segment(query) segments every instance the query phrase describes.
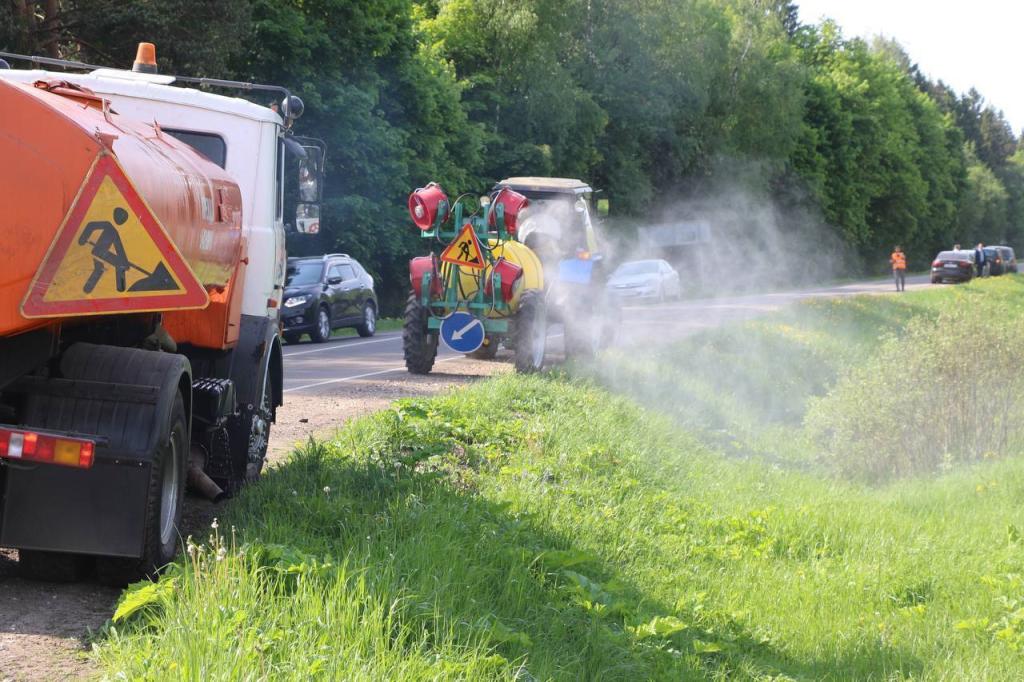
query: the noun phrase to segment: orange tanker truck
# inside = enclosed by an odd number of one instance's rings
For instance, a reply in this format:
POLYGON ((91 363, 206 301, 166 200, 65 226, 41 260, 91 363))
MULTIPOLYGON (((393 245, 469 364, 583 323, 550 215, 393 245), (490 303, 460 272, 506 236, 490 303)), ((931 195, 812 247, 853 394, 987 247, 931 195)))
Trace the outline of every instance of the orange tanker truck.
POLYGON ((0 546, 18 549, 22 571, 28 578, 69 579, 92 567, 101 581, 118 584, 152 574, 176 555, 186 482, 214 499, 231 493, 260 473, 284 380, 278 318, 285 272, 284 169, 300 166, 296 230, 317 231, 324 149, 292 134, 292 123, 302 112, 301 100, 279 87, 158 74, 152 45, 142 44, 132 71, 0 53, 0 308, 0 546), (210 87, 264 93, 278 103, 269 107, 208 91, 210 87), (55 70, 8 68, 20 60, 55 70))

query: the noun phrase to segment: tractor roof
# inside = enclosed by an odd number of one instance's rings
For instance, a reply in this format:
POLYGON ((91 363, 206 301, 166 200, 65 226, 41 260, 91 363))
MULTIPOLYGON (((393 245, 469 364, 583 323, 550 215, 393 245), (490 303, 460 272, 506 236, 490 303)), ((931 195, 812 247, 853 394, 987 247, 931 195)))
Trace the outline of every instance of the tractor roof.
POLYGON ((517 190, 554 192, 576 194, 588 193, 593 191, 589 185, 578 179, 541 177, 513 177, 499 181, 495 186, 506 187, 517 190))

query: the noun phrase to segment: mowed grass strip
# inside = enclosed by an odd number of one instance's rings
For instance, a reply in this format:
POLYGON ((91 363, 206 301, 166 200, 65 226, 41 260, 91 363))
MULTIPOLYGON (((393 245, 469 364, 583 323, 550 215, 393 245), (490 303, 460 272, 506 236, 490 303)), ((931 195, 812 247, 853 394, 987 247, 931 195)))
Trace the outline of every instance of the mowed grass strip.
MULTIPOLYGON (((185 558, 158 582, 127 591, 115 622, 98 635, 93 654, 106 676, 134 679, 859 679, 1020 679, 1024 674, 1024 517, 1024 464, 1011 457, 954 468, 946 474, 870 484, 842 478, 793 452, 775 458, 748 451, 749 442, 774 453, 780 436, 801 430, 802 405, 827 392, 847 364, 870 360, 879 335, 862 317, 898 334, 908 316, 937 314, 949 297, 976 296, 972 289, 947 289, 916 298, 857 300, 828 322, 802 308, 760 325, 787 324, 789 336, 813 347, 796 367, 817 366, 816 358, 842 356, 829 371, 795 380, 787 400, 763 407, 756 382, 737 404, 745 432, 721 414, 728 437, 677 425, 686 405, 664 404, 651 411, 582 379, 504 376, 434 399, 409 401, 348 425, 333 442, 311 443, 232 503, 209 538, 194 538, 185 558)), ((1020 282, 992 283, 989 295, 999 298, 1020 282)), ((668 356, 655 366, 658 374, 685 360, 668 356)))

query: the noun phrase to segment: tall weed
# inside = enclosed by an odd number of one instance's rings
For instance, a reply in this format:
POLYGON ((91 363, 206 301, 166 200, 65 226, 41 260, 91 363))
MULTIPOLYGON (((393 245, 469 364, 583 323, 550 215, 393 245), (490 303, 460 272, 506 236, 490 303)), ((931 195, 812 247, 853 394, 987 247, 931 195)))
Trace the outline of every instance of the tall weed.
POLYGON ((945 470, 955 463, 967 463, 1007 454, 1014 436, 1020 433, 1024 393, 1017 377, 1020 358, 1024 356, 1024 337, 1008 320, 1012 313, 1005 304, 986 304, 950 307, 934 318, 911 319, 902 335, 888 337, 870 359, 849 369, 826 396, 811 401, 804 423, 815 443, 822 448, 824 461, 842 475, 872 481, 945 470))

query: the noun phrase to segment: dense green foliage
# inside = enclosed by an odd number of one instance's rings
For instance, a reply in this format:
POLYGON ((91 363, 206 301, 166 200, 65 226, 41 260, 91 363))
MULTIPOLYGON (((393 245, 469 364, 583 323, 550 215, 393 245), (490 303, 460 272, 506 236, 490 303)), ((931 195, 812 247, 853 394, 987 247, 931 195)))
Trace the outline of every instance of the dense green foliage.
POLYGON ((1024 388, 1014 379, 1024 347, 1016 326, 1024 317, 1024 277, 1006 275, 953 288, 938 288, 892 297, 811 300, 767 317, 704 332, 641 357, 625 351, 613 353, 595 371, 600 381, 669 414, 680 423, 730 454, 820 470, 823 474, 874 482, 909 476, 939 474, 957 466, 1016 455, 1024 441, 1024 388))
MULTIPOLYGON (((1002 278, 962 288, 807 305, 749 325, 712 331, 694 343, 709 361, 718 354, 718 382, 705 394, 659 396, 657 408, 671 411, 671 420, 583 382, 559 377, 504 376, 442 397, 402 401, 388 410, 352 423, 325 443, 310 443, 236 500, 210 542, 200 538, 158 584, 140 583, 124 595, 113 624, 97 637, 95 658, 110 679, 500 679, 506 680, 851 679, 1019 679, 1024 672, 1020 495, 1024 494, 1024 466, 1019 458, 953 466, 942 474, 869 486, 835 477, 827 464, 790 445, 812 394, 821 394, 849 368, 872 365, 883 329, 896 336, 959 302, 968 311, 981 296, 1020 301, 1021 279, 1002 278), (682 431, 673 421, 698 414, 716 395, 736 403, 718 427, 682 431), (758 346, 788 372, 749 373, 758 346), (792 458, 769 458, 780 447, 792 458), (822 370, 818 358, 837 358, 822 370)), ((664 377, 679 380, 661 360, 634 367, 646 380, 629 382, 641 395, 664 377)), ((1007 312, 1018 325, 1024 311, 1019 303, 1007 312)))
POLYGON ((1006 120, 974 90, 962 95, 924 77, 896 42, 846 39, 835 24, 802 25, 795 4, 784 0, 392 0, 226 0, 222 2, 117 0, 0 0, 0 47, 127 65, 139 38, 155 39, 164 70, 283 83, 305 97, 308 111, 301 130, 328 142, 330 174, 322 236, 291 240, 294 254, 339 249, 355 254, 382 280, 388 300, 403 298, 405 259, 421 249, 404 213, 404 196, 414 187, 436 179, 453 191, 481 192, 498 178, 516 174, 579 176, 606 190, 613 215, 648 219, 673 201, 697 196, 740 173, 744 191, 816 213, 849 248, 848 270, 882 270, 892 243, 904 243, 913 269, 925 266, 937 249, 960 244, 1014 242, 1024 236, 1024 157, 1006 120))

